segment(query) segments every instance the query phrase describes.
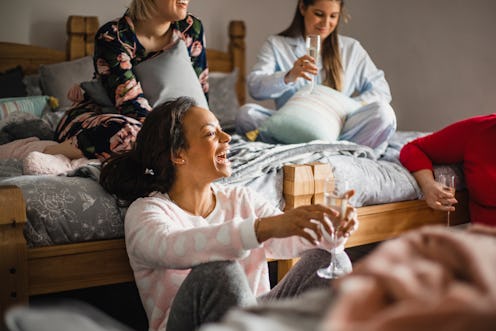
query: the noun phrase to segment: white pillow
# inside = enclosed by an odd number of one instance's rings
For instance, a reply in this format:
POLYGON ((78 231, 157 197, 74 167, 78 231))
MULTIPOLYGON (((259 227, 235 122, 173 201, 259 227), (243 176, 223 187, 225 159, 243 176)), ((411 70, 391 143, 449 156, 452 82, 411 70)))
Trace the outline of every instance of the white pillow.
POLYGON ((266 135, 270 135, 276 140, 282 143, 290 144, 295 143, 305 143, 313 140, 336 141, 340 133, 347 115, 360 107, 360 103, 329 87, 322 85, 316 85, 311 93, 306 88, 299 91, 282 107, 263 123, 259 130, 266 135))
POLYGON ((141 84, 145 96, 149 102, 152 108, 168 100, 182 96, 187 96, 192 98, 197 102, 198 106, 209 109, 207 101, 198 78, 192 66, 190 57, 184 41, 179 39, 176 45, 153 58, 139 63, 135 68, 135 73, 141 84))

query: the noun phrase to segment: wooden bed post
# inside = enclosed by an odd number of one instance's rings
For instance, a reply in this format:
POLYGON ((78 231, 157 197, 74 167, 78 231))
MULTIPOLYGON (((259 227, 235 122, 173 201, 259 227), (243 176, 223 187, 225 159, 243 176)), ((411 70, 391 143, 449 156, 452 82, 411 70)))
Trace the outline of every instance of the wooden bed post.
POLYGON ((1 186, 0 191, 0 224, 0 315, 2 319, 7 308, 19 304, 26 304, 28 301, 28 284, 27 245, 23 233, 23 229, 26 222, 26 208, 22 192, 17 186, 1 186))
POLYGON ((231 21, 229 25, 229 43, 228 50, 231 55, 233 59, 234 68, 238 68, 238 80, 236 85, 236 89, 240 105, 244 104, 246 100, 245 84, 246 66, 246 57, 245 42, 246 30, 245 25, 243 21, 231 21))
MULTIPOLYGON (((314 196, 315 184, 312 166, 308 165, 285 165, 283 168, 284 173, 283 192, 285 200, 285 210, 291 209, 299 206, 311 204, 314 196)), ((279 282, 284 276, 294 265, 298 261, 298 257, 294 259, 282 260, 277 260, 277 276, 279 282)))
POLYGON ((332 171, 331 165, 327 163, 311 163, 310 165, 312 169, 314 182, 314 193, 312 199, 312 204, 324 204, 324 183, 325 179, 333 174, 332 171))
POLYGON ((283 192, 285 200, 285 210, 291 209, 299 206, 311 204, 311 201, 314 194, 314 181, 312 168, 308 165, 285 165, 283 169, 284 173, 283 192))
POLYGON ((93 55, 94 49, 95 35, 99 27, 98 17, 93 16, 69 16, 67 22, 66 31, 67 29, 67 60, 77 59, 89 55, 93 55))

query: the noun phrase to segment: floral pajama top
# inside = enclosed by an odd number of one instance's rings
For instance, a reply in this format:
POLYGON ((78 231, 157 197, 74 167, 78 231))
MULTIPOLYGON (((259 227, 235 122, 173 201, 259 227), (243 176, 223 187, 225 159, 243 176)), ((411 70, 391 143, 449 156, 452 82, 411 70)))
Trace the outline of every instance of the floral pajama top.
POLYGON ((115 107, 110 111, 88 97, 79 101, 76 106, 67 111, 59 123, 55 135, 56 139, 60 142, 70 140, 72 144, 80 149, 87 158, 97 158, 102 160, 131 148, 142 123, 151 109, 148 101, 144 96, 139 80, 136 76, 133 68, 138 64, 154 57, 170 47, 179 38, 185 40, 191 59, 191 63, 198 77, 204 92, 208 93, 208 71, 206 55, 204 31, 201 21, 190 14, 184 20, 173 23, 173 42, 160 51, 147 53, 139 41, 134 30, 134 25, 127 13, 118 20, 111 21, 100 27, 95 38, 95 50, 94 54, 95 76, 100 80, 115 107))

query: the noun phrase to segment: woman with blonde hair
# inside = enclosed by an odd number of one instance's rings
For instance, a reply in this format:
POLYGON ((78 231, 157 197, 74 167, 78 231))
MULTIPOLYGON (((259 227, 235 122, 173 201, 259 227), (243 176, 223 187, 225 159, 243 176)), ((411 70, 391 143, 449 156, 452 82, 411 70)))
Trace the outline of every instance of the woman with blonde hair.
MULTIPOLYGON (((188 13, 189 0, 132 0, 127 10, 122 17, 108 22, 99 28, 95 36, 95 48, 93 58, 96 78, 101 82, 103 92, 96 97, 78 85, 69 91, 69 97, 75 104, 64 114, 55 131, 55 141, 24 140, 14 142, 0 150, 0 158, 15 158, 24 159, 33 151, 38 152, 36 159, 32 162, 54 164, 53 168, 61 172, 67 168, 54 166, 63 161, 49 155, 60 155, 70 160, 82 158, 105 160, 112 155, 131 149, 144 120, 153 109, 143 90, 142 83, 136 72, 136 67, 140 64, 156 58, 176 45, 182 39, 186 46, 189 60, 197 76, 204 94, 208 93, 208 72, 203 25, 199 19, 188 13)), ((163 79, 173 80, 178 78, 164 75, 163 79)))

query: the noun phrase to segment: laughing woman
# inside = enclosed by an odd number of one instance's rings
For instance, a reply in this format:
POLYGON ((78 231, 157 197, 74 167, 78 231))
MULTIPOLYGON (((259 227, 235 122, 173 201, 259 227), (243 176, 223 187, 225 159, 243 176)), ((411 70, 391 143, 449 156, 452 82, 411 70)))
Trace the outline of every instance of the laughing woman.
MULTIPOLYGON (((141 298, 148 317, 150 330, 193 330, 204 323, 218 321, 229 308, 256 304, 257 300, 265 301, 298 295, 307 289, 328 286, 330 281, 317 277, 316 270, 329 264, 329 254, 325 249, 332 248, 323 233, 332 231, 324 220, 324 213, 332 218, 339 217, 338 212, 320 205, 303 206, 283 213, 246 187, 222 186, 214 181, 232 174, 228 155, 230 136, 221 129, 215 116, 208 110, 197 107, 190 98, 179 98, 156 107, 148 116, 137 138, 135 147, 130 151, 106 161, 103 166, 100 181, 105 189, 130 204, 125 217, 125 237, 127 251, 141 298), (275 288, 270 289, 267 258, 290 259, 298 256, 302 258, 275 288)), ((344 242, 358 224, 354 208, 349 205, 338 235, 341 239, 338 250, 342 250, 344 242)))

